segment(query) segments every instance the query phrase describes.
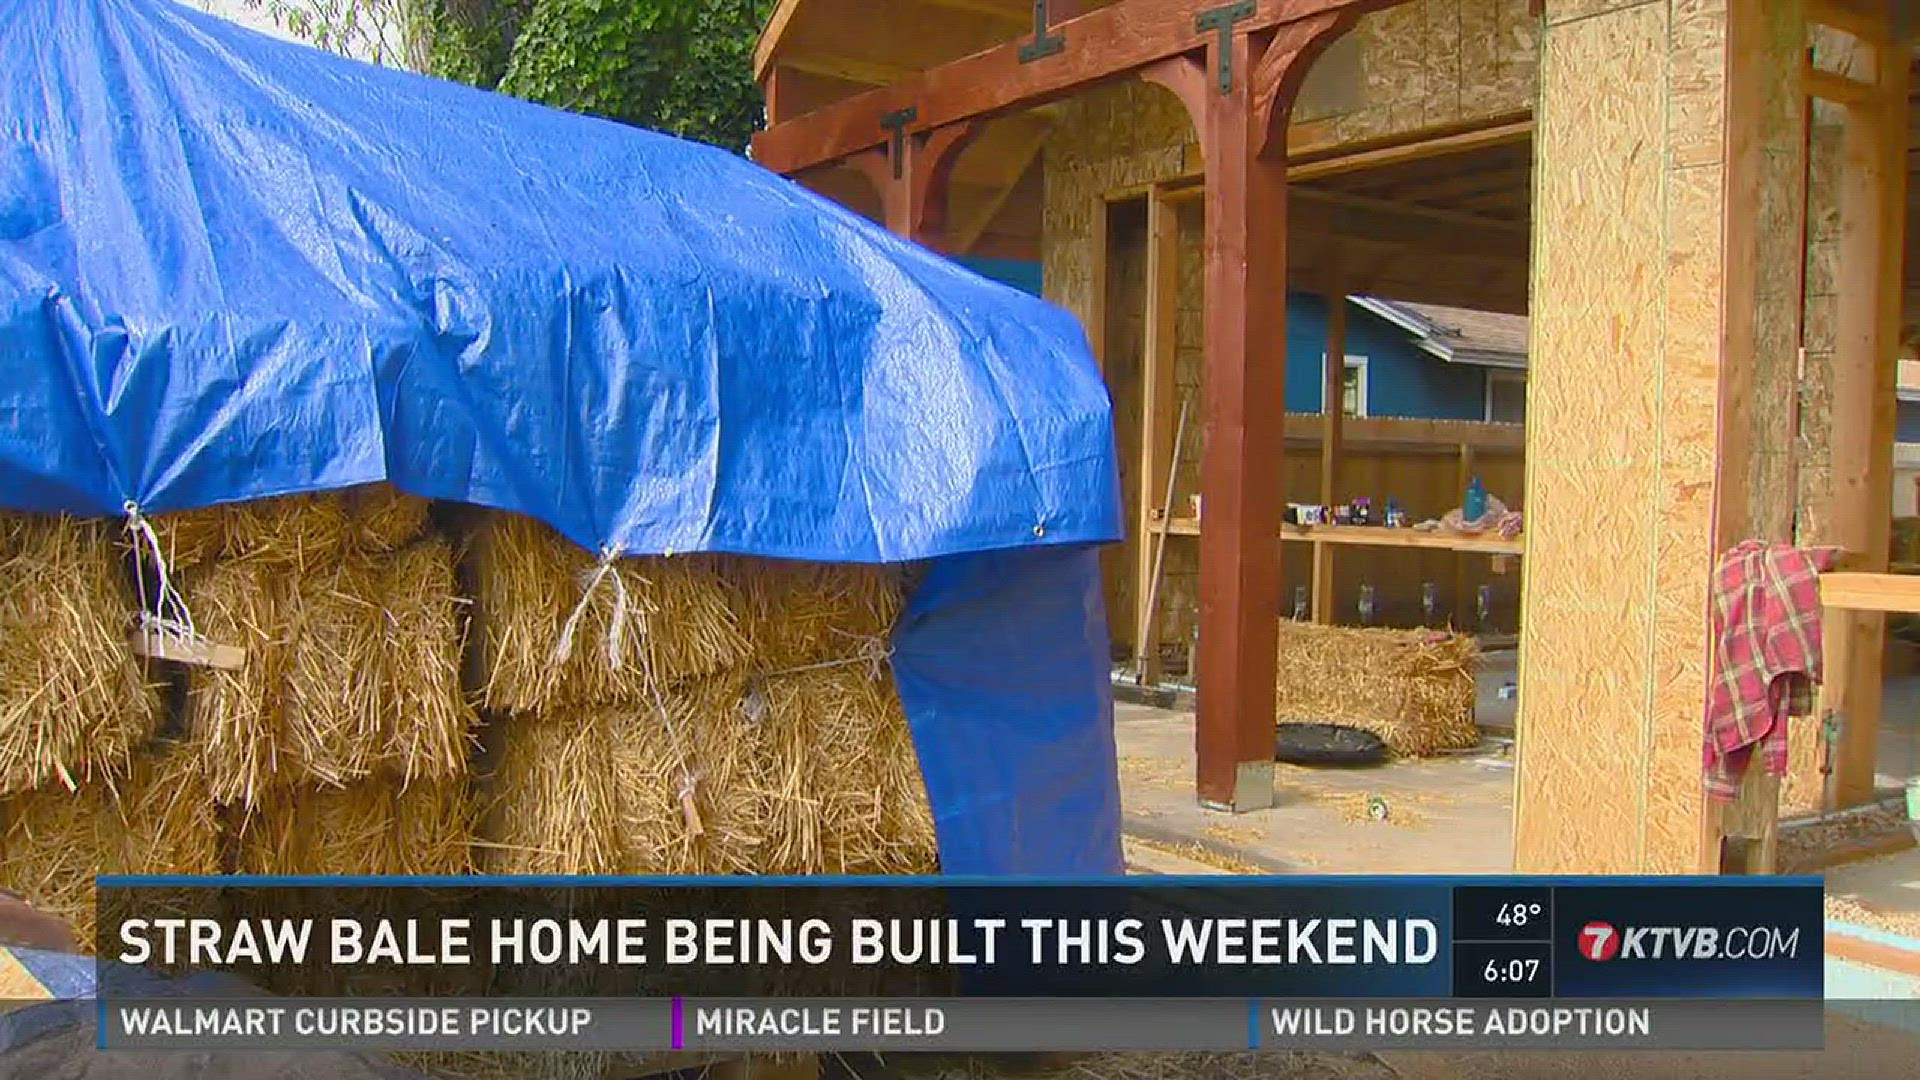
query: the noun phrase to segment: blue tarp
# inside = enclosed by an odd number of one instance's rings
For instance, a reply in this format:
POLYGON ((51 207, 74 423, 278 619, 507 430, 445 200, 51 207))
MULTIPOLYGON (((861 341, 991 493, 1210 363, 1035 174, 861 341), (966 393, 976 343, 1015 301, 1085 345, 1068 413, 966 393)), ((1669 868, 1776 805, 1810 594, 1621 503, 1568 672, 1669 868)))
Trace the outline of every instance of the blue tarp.
POLYGON ((939 821, 948 873, 1107 873, 1120 865, 1106 643, 1093 545, 1121 536, 1110 402, 1073 315, 978 276, 732 154, 284 43, 159 0, 11 0, 0 28, 0 506, 91 515, 147 514, 385 480, 415 494, 533 514, 584 546, 635 554, 704 551, 835 561, 940 560, 899 635, 897 670, 939 821))

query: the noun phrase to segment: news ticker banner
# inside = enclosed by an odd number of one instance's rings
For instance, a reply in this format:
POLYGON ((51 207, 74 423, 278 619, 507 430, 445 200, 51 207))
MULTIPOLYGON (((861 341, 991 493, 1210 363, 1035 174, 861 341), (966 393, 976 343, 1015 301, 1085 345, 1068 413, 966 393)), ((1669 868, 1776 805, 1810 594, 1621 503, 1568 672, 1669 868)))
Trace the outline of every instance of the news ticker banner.
POLYGON ((103 1048, 138 1050, 356 1049, 369 1051, 848 1052, 996 1053, 1001 1052, 1460 1049, 1817 1049, 1823 1046, 1824 1004, 1813 1000, 1432 1000, 1129 998, 797 999, 203 999, 153 998, 109 1001, 103 1008, 103 1048))
POLYGON ((423 1049, 970 1049, 1203 1048, 1463 1045, 1463 1037, 1491 1045, 1696 1046, 1819 1046, 1824 977, 1822 888, 1818 879, 1333 879, 1219 877, 1038 884, 946 879, 100 879, 97 931, 104 1046, 299 1046, 269 1040, 314 1038, 333 1046, 423 1049), (153 973, 220 973, 225 980, 176 980, 155 993, 153 973))

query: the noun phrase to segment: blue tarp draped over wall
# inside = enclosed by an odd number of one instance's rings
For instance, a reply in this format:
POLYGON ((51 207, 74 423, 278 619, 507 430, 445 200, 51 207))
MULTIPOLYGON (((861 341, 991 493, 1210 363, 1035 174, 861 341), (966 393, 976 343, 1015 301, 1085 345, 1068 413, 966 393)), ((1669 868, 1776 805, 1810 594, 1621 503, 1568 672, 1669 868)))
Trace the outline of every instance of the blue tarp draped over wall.
POLYGON ((705 551, 836 561, 939 560, 897 641, 897 670, 940 825, 944 869, 958 873, 1102 873, 1118 869, 1117 801, 1098 572, 1090 546, 1122 535, 1109 401, 1079 325, 1069 313, 977 276, 727 152, 282 43, 160 0, 13 0, 0 26, 0 506, 91 515, 145 514, 385 480, 416 494, 533 514, 584 546, 636 554, 705 551))

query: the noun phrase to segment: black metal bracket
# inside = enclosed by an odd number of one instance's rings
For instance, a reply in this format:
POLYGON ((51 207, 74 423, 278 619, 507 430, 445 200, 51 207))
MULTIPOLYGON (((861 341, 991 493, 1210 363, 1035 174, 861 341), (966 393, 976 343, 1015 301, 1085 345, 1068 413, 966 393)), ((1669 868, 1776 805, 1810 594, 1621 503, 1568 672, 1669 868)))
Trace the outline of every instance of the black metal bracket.
POLYGON ((1018 54, 1019 61, 1023 64, 1061 53, 1066 43, 1063 35, 1052 35, 1048 33, 1050 21, 1048 0, 1034 0, 1034 39, 1021 47, 1018 54))
POLYGON ((1196 29, 1201 32, 1217 32, 1219 36, 1218 71, 1221 94, 1230 94, 1233 85, 1232 36, 1235 25, 1255 15, 1258 8, 1255 0, 1240 0, 1201 12, 1196 17, 1196 29))
POLYGON ((890 134, 889 157, 891 161, 893 178, 899 181, 903 176, 906 127, 917 118, 917 107, 911 106, 885 115, 880 120, 881 127, 890 134))

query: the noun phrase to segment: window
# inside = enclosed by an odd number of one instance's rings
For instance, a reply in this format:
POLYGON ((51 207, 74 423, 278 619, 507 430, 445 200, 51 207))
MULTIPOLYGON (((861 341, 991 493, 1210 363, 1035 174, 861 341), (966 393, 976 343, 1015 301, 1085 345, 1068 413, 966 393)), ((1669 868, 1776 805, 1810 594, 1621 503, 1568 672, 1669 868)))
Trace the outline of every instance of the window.
POLYGON ((1487 375, 1486 406, 1485 419, 1490 422, 1519 424, 1524 422, 1526 390, 1526 378, 1523 373, 1511 372, 1489 371, 1487 375))
MULTIPOLYGON (((1350 417, 1367 417, 1367 372, 1368 362, 1366 357, 1349 355, 1345 359, 1343 387, 1343 414, 1350 417)), ((1324 365, 1325 354, 1321 354, 1324 365)))

